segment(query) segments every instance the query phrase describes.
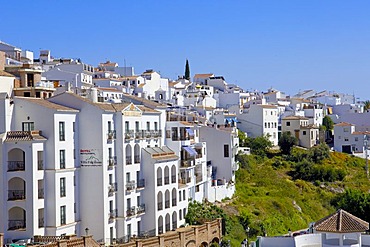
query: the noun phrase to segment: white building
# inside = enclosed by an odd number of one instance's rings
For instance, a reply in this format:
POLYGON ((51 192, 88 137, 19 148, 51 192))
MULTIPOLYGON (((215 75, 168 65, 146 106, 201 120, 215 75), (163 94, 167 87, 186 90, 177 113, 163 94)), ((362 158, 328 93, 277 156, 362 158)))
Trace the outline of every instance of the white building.
POLYGON ((311 125, 309 123, 309 119, 305 117, 297 116, 290 116, 282 119, 282 125, 281 123, 282 129, 282 133, 287 132, 288 132, 293 136, 297 138, 299 142, 298 145, 306 148, 310 148, 317 144, 318 144, 319 136, 319 129, 317 126, 311 125))
POLYGON ((265 136, 269 138, 273 145, 278 145, 278 110, 276 106, 270 105, 250 105, 249 109, 244 109, 241 114, 237 113, 238 122, 238 127, 241 131, 246 132, 249 137, 265 136))
POLYGON ((346 122, 342 122, 334 125, 334 150, 340 152, 348 153, 365 158, 366 157, 365 152, 365 141, 370 134, 370 131, 356 131, 356 126, 352 124, 346 122))

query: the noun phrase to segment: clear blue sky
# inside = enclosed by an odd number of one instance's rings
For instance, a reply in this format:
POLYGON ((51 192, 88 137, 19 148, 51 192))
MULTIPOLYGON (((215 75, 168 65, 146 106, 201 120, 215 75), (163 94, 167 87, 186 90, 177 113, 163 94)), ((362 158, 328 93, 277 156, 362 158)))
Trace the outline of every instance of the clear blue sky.
POLYGON ((312 0, 257 0, 253 1, 223 0, 177 0, 165 1, 155 0, 77 1, 35 0, 33 1, 3 1, 0 6, 0 40, 35 52, 37 57, 39 49, 50 49, 54 57, 73 57, 95 66, 107 59, 118 62, 122 67, 125 58, 127 66, 134 66, 137 74, 149 68, 159 71, 164 77, 175 78, 184 73, 185 59, 189 59, 191 74, 212 72, 218 75, 223 75, 229 83, 236 83, 246 89, 266 90, 272 86, 291 95, 301 89, 327 90, 341 92, 354 93, 363 100, 369 99, 370 83, 370 1, 312 0))

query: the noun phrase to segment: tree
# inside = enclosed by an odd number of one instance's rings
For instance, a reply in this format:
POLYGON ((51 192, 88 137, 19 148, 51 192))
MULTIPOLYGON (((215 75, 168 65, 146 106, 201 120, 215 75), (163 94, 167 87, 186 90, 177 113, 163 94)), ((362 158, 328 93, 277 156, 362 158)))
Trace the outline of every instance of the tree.
POLYGON ((292 136, 290 132, 283 132, 278 142, 278 144, 283 154, 290 154, 291 150, 293 146, 298 144, 298 141, 296 137, 292 136))
POLYGON ((329 146, 325 143, 322 143, 318 145, 310 148, 309 151, 310 156, 312 161, 316 163, 320 162, 325 159, 330 157, 330 150, 329 146))
POLYGON ((245 132, 244 132, 240 130, 238 130, 239 146, 242 147, 246 147, 247 140, 247 136, 246 136, 245 132))
POLYGON ((370 214, 368 213, 370 210, 370 196, 365 192, 364 192, 357 190, 347 189, 344 194, 341 194, 336 197, 332 202, 336 208, 340 208, 347 211, 352 214, 366 221, 370 221, 370 214))
POLYGON ((369 111, 370 109, 370 100, 366 100, 364 103, 364 111, 369 111))
POLYGON ((246 143, 245 143, 247 147, 250 147, 251 151, 251 153, 256 155, 265 156, 267 151, 273 146, 272 142, 265 136, 260 136, 255 138, 247 137, 246 139, 246 143))
POLYGON ((188 59, 186 59, 185 74, 184 78, 188 80, 190 80, 190 69, 188 59))
POLYGON ((326 131, 326 136, 327 138, 331 136, 331 133, 334 127, 334 123, 332 119, 328 116, 326 116, 323 119, 323 123, 321 124, 325 127, 326 131))

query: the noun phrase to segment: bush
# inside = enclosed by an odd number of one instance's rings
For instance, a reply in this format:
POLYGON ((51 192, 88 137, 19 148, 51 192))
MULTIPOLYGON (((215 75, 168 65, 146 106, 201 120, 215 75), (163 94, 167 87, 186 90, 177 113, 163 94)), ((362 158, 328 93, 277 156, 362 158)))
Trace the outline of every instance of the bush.
POLYGON ((290 154, 291 150, 293 146, 298 144, 298 140, 296 137, 292 136, 290 132, 283 132, 280 138, 279 139, 278 144, 283 154, 290 154))

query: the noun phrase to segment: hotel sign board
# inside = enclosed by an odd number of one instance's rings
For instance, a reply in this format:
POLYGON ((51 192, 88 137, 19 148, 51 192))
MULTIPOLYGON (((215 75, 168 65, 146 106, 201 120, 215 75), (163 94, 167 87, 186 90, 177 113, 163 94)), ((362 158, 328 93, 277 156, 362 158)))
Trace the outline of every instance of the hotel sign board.
POLYGON ((102 166, 103 162, 101 161, 103 160, 102 153, 100 149, 80 149, 80 163, 81 167, 91 167, 102 166))

